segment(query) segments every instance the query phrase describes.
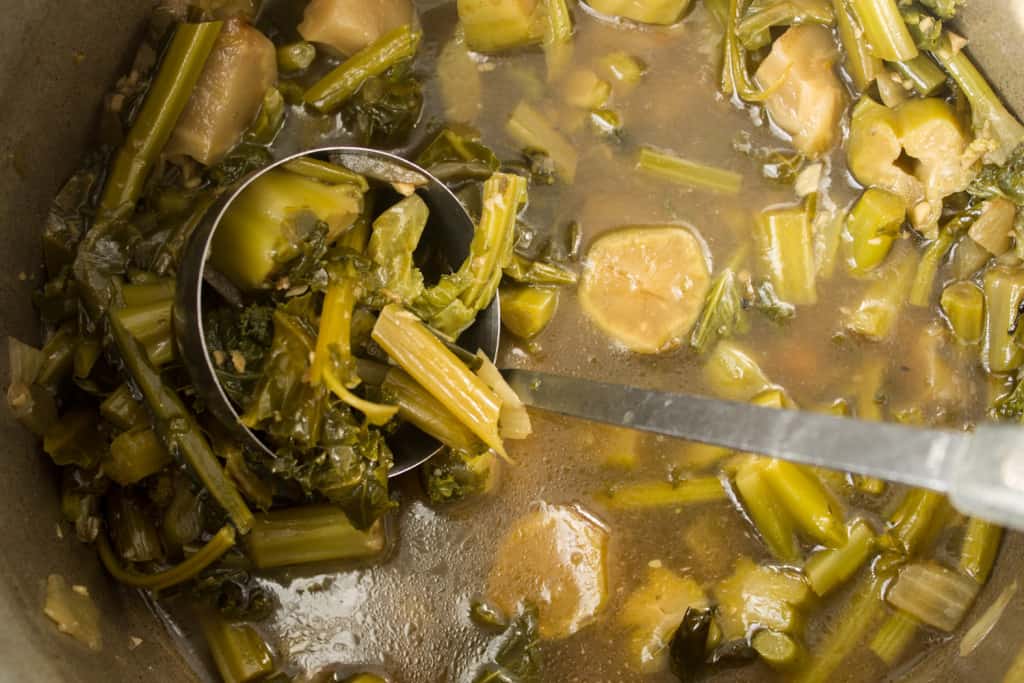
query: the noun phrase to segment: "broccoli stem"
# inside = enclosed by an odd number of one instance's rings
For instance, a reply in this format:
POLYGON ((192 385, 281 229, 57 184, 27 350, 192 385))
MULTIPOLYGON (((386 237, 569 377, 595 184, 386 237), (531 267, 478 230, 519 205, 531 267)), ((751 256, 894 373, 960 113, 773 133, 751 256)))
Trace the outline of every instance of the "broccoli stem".
POLYGON ((754 634, 751 640, 751 646, 766 663, 774 669, 787 670, 794 668, 803 660, 804 651, 798 642, 790 635, 772 630, 764 629, 754 634))
POLYGON ((790 207, 763 211, 755 218, 754 235, 762 271, 767 276, 779 298, 792 305, 813 305, 817 300, 816 280, 817 272, 815 257, 812 202, 803 207, 790 207))
POLYGON ((753 460, 741 466, 735 478, 735 485, 747 513, 773 556, 782 562, 793 563, 800 558, 800 550, 795 531, 794 521, 786 509, 782 506, 763 475, 764 460, 753 460))
POLYGON ((940 307, 949 322, 958 343, 965 345, 971 345, 976 343, 982 338, 985 322, 985 302, 984 295, 980 288, 972 282, 966 281, 960 281, 952 284, 944 289, 940 297, 940 307))
POLYGON ((101 533, 97 538, 97 548, 100 559, 109 574, 121 583, 137 588, 158 591, 189 581, 215 562, 234 546, 236 536, 235 529, 229 525, 225 525, 198 551, 179 564, 169 569, 152 574, 144 574, 122 566, 105 534, 101 533))
POLYGON ((795 2, 791 0, 775 0, 764 6, 764 3, 750 7, 741 21, 737 24, 736 34, 744 48, 748 50, 757 50, 766 46, 771 42, 771 31, 773 27, 789 26, 808 23, 830 26, 835 22, 835 14, 828 0, 806 0, 802 2, 795 2))
POLYGON ((944 496, 935 492, 918 489, 910 490, 889 519, 890 532, 903 555, 910 558, 925 550, 945 523, 946 503, 944 496))
POLYGON ((833 7, 836 17, 838 32, 842 43, 846 69, 857 91, 864 92, 885 69, 882 60, 871 52, 867 44, 862 38, 862 32, 846 0, 832 0, 833 7))
POLYGON ((73 368, 75 348, 77 344, 77 338, 69 327, 61 327, 44 345, 41 350, 43 357, 36 379, 36 383, 43 387, 50 388, 55 387, 69 375, 73 368))
POLYGON ((553 80, 563 73, 571 60, 572 54, 573 19, 566 0, 544 0, 546 8, 546 17, 547 23, 543 43, 548 71, 549 82, 553 80))
POLYGON ((412 424, 422 431, 455 450, 473 453, 483 450, 483 445, 472 431, 456 418, 445 406, 411 378, 408 374, 396 368, 389 369, 381 387, 384 394, 398 406, 400 418, 412 424))
POLYGON ((903 79, 908 80, 913 86, 916 92, 922 97, 928 97, 934 95, 946 85, 946 75, 926 54, 920 54, 916 57, 907 61, 895 62, 891 65, 903 79))
POLYGON ((1024 270, 1005 266, 995 266, 986 271, 983 277, 986 319, 983 341, 983 360, 986 367, 990 372, 1000 374, 1010 372, 1020 367, 1024 361, 1024 349, 1017 342, 1016 330, 1019 319, 1021 306, 1024 301, 1024 270))
POLYGON ((315 45, 305 41, 297 41, 277 47, 276 54, 278 67, 281 72, 290 73, 301 71, 309 67, 316 58, 317 52, 315 45))
POLYGON ((889 254, 906 217, 906 203, 904 199, 889 192, 876 188, 869 188, 864 192, 851 211, 847 223, 847 229, 851 239, 850 243, 853 272, 860 275, 868 273, 878 267, 889 254))
POLYGON ((275 669, 273 659, 269 646, 255 629, 247 624, 230 622, 214 609, 207 609, 200 616, 200 625, 216 667, 224 683, 248 683, 252 681, 261 680, 275 669))
POLYGON ((812 589, 818 596, 825 596, 851 578, 866 562, 874 550, 876 537, 869 524, 861 518, 851 523, 848 528, 846 543, 838 548, 821 550, 813 554, 807 561, 804 570, 812 589))
POLYGON ((598 497, 611 510, 627 510, 675 507, 727 500, 727 494, 720 480, 713 476, 704 476, 673 482, 659 481, 634 483, 615 487, 598 497))
POLYGON ((863 31, 863 37, 867 42, 872 53, 885 61, 894 62, 908 61, 918 56, 919 51, 909 31, 899 10, 896 0, 850 0, 850 5, 863 31))
POLYGON ((110 330, 124 361, 126 368, 139 388, 156 422, 157 431, 169 452, 181 456, 217 502, 221 505, 240 533, 247 533, 252 523, 252 515, 234 484, 229 480, 194 417, 185 406, 174 390, 169 387, 145 355, 144 350, 115 315, 108 315, 110 330))
POLYGON ((304 95, 305 102, 322 114, 328 114, 339 108, 346 100, 357 92, 367 80, 379 76, 394 65, 415 56, 422 36, 421 32, 407 24, 397 28, 380 37, 377 41, 355 54, 310 87, 304 95))
POLYGON ((936 278, 939 268, 955 242, 957 236, 948 229, 942 229, 935 240, 928 245, 918 264, 914 279, 912 283, 908 300, 911 306, 926 307, 930 305, 936 282, 936 278))
POLYGON ((742 17, 742 5, 739 0, 728 0, 728 7, 723 45, 723 58, 721 80, 721 91, 728 96, 735 96, 747 102, 760 102, 767 96, 751 80, 747 65, 747 55, 737 35, 737 26, 742 17))
POLYGON ((664 152, 660 152, 648 147, 642 147, 639 153, 637 168, 674 183, 688 187, 707 190, 725 195, 738 195, 742 189, 743 179, 741 174, 717 168, 681 158, 664 152))
POLYGON ((980 584, 984 584, 988 578, 998 553, 1003 534, 1003 528, 976 518, 972 518, 968 520, 959 561, 959 570, 974 579, 980 584))
POLYGON ((126 383, 121 385, 100 404, 100 415, 116 427, 123 430, 129 430, 146 425, 149 421, 149 416, 145 408, 133 395, 130 386, 126 383))
POLYGON ((338 507, 331 505, 313 505, 274 511, 257 516, 245 543, 248 554, 257 568, 264 569, 333 560, 365 560, 378 556, 385 548, 385 532, 382 522, 376 522, 366 531, 361 531, 352 525, 345 513, 338 507))
POLYGON ((779 460, 769 460, 763 470, 767 484, 778 498, 781 504, 789 513, 799 529, 815 540, 833 548, 842 547, 846 542, 846 531, 843 526, 842 511, 831 494, 813 472, 798 465, 779 460))
POLYGON ((151 170, 165 146, 182 112, 187 104, 222 28, 222 21, 193 24, 180 24, 176 29, 137 117, 113 163, 98 208, 98 219, 105 220, 127 217, 133 212, 151 170))
POLYGON ((922 623, 912 616, 901 610, 897 610, 881 626, 875 636, 871 641, 869 647, 887 666, 892 666, 899 660, 910 644, 922 623))

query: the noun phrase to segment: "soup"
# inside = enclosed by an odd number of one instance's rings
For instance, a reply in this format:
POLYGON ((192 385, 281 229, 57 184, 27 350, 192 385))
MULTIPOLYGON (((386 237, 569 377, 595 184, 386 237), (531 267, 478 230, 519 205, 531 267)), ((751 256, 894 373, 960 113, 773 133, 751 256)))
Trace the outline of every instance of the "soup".
MULTIPOLYGON (((95 544, 114 578, 144 589, 198 668, 227 680, 501 681, 872 680, 898 676, 959 630, 996 558, 1002 530, 958 514, 941 495, 859 477, 525 411, 489 364, 454 350, 452 342, 500 289, 505 333, 498 365, 790 408, 960 430, 990 419, 1020 421, 1018 317, 1024 292, 1018 228, 1021 126, 994 97, 944 24, 957 4, 928 0, 899 10, 894 2, 590 1, 349 2, 161 5, 133 70, 107 99, 101 147, 58 197, 43 240, 50 277, 37 299, 51 337, 40 351, 12 341, 11 407, 63 470, 63 511, 81 540, 95 544), (212 201, 250 172, 309 148, 354 144, 394 150, 421 163, 455 190, 479 224, 508 242, 504 256, 482 237, 468 260, 440 278, 424 277, 428 211, 406 179, 362 173, 330 155, 289 162, 264 174, 232 205, 213 243, 212 262, 244 309, 213 296, 205 326, 215 367, 242 420, 272 447, 270 456, 244 450, 196 397, 170 328, 175 274, 191 230, 212 201), (426 430, 450 447, 418 470, 387 482, 392 455, 383 441, 400 419, 426 430), (465 380, 453 394, 439 385, 453 377, 465 380)), ((88 602, 53 580, 46 610, 61 626, 89 642, 88 602)))

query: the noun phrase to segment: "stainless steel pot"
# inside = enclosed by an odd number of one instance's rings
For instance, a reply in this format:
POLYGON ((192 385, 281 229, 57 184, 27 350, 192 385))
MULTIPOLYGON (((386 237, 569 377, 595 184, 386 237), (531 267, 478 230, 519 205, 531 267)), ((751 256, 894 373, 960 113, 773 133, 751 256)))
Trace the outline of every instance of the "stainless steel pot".
MULTIPOLYGON (((32 339, 39 336, 30 294, 41 280, 39 230, 51 198, 88 147, 102 95, 126 66, 126 58, 137 44, 150 0, 4 0, 0 20, 0 231, 6 244, 0 253, 0 335, 32 339)), ((55 475, 39 455, 35 440, 0 410, 0 473, 0 675, 0 681, 100 683, 139 681, 191 681, 196 677, 137 595, 109 582, 91 551, 70 538, 57 537, 58 501, 55 475), (41 610, 46 576, 53 572, 88 587, 103 612, 104 650, 97 655, 57 632, 41 610), (133 649, 134 637, 143 641, 133 649)), ((1018 112, 1024 113, 1024 0, 969 0, 962 24, 975 55, 1018 112)), ((924 681, 998 681, 1024 640, 1024 600, 1015 600, 995 632, 970 659, 958 658, 955 640, 908 672, 909 679, 924 681)), ((1020 574, 1024 566, 1024 542, 1019 535, 1006 543, 995 574, 971 619, 1020 574)))

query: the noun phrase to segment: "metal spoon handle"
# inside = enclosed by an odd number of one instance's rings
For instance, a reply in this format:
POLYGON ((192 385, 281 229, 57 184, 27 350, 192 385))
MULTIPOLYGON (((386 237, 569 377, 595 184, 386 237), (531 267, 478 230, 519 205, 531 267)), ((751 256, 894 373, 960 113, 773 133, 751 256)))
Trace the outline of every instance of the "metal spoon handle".
POLYGON ((850 472, 948 493, 961 511, 1024 529, 1024 430, 987 425, 974 434, 934 430, 795 411, 781 410, 696 396, 650 390, 520 370, 504 370, 507 381, 527 405, 558 414, 785 459, 794 462, 850 472))

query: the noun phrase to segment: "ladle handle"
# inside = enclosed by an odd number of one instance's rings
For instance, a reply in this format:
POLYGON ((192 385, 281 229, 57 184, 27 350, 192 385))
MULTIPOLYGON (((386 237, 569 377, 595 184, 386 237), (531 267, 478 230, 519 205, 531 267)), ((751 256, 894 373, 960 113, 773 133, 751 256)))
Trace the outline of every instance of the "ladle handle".
POLYGON ((948 493, 962 511, 1017 528, 1024 528, 1024 429, 984 425, 976 434, 935 430, 796 411, 782 410, 709 398, 665 392, 513 369, 502 372, 526 405, 559 414, 779 458, 795 462, 849 472, 948 493))

